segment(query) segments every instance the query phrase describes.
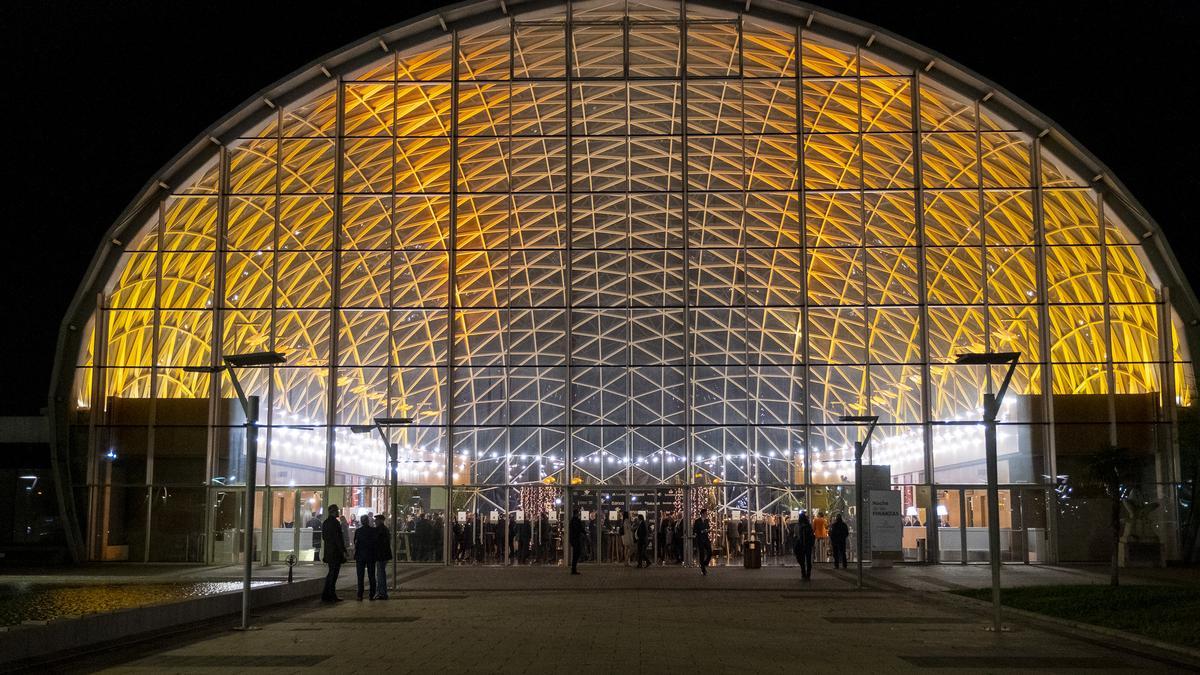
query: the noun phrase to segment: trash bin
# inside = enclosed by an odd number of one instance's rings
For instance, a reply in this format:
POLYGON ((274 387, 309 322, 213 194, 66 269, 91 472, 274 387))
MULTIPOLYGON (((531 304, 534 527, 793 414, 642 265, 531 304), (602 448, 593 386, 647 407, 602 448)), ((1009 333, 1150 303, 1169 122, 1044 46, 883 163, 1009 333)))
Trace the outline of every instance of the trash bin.
POLYGON ((757 569, 761 568, 761 550, 757 541, 752 539, 743 543, 742 552, 744 567, 746 569, 757 569))

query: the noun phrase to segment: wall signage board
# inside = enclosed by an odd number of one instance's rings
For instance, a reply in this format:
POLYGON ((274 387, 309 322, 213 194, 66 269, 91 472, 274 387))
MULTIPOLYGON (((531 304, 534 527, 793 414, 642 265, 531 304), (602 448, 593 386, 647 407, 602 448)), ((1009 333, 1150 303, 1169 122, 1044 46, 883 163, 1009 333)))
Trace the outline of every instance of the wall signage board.
POLYGON ((902 496, 899 490, 873 490, 868 493, 869 511, 870 552, 872 561, 893 560, 901 560, 903 531, 902 520, 902 496))
POLYGON ((498 513, 496 510, 492 510, 489 515, 489 519, 491 523, 497 523, 499 520, 498 513))
POLYGON ((458 522, 467 522, 467 515, 466 511, 457 511, 457 518, 458 522))
POLYGON ((516 522, 521 523, 525 522, 525 515, 523 511, 519 510, 515 512, 515 516, 516 522))

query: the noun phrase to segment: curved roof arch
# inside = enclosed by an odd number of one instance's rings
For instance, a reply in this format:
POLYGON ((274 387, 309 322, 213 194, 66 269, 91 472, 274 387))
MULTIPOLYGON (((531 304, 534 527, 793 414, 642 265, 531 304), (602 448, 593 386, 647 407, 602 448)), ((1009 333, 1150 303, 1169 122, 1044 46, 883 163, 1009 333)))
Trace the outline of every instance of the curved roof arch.
MULTIPOLYGON (((333 87, 340 78, 370 65, 386 52, 401 51, 447 38, 450 31, 561 8, 564 2, 479 0, 455 4, 386 28, 316 60, 259 91, 204 131, 152 177, 106 233, 62 322, 51 388, 52 433, 58 438, 65 438, 65 415, 73 377, 71 360, 81 349, 86 324, 95 309, 97 299, 119 265, 127 243, 134 240, 161 199, 200 175, 221 151, 269 122, 277 109, 287 109, 333 87)), ((1007 121, 1016 130, 1040 141, 1039 148, 1065 172, 1074 175, 1076 184, 1098 189, 1114 220, 1124 225, 1139 246, 1149 272, 1172 291, 1170 300, 1183 324, 1189 354, 1198 347, 1196 331, 1190 328, 1200 321, 1200 306, 1161 230, 1112 172, 1052 121, 1010 93, 950 59, 878 27, 815 6, 780 0, 755 0, 751 3, 699 1, 689 3, 801 28, 803 33, 853 48, 865 48, 882 61, 892 63, 965 100, 976 102, 985 114, 1007 121)), ((56 461, 62 465, 67 457, 56 453, 56 461)))

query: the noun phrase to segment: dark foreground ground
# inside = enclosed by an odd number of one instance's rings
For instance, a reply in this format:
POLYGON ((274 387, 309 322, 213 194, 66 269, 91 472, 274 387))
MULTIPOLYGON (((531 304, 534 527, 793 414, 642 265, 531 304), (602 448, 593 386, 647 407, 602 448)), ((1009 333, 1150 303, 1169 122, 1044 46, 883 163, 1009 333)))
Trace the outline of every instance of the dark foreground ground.
MULTIPOLYGON (((590 567, 574 578, 560 568, 485 569, 431 568, 408 572, 389 602, 355 602, 352 589, 343 589, 344 602, 330 606, 311 601, 264 609, 254 620, 261 630, 235 633, 226 621, 44 666, 43 671, 163 673, 500 672, 651 672, 949 672, 1082 672, 1090 670, 1137 672, 1186 671, 1200 662, 1093 633, 1008 617, 1009 632, 997 634, 985 629, 991 621, 987 606, 965 603, 944 591, 986 584, 987 568, 911 568, 875 572, 866 591, 855 591, 853 572, 816 571, 813 582, 800 582, 794 569, 718 569, 704 578, 695 569, 590 567)), ((1051 568, 1005 568, 1006 583, 1041 586, 1048 591, 1067 582, 1091 583, 1104 575, 1051 568)))

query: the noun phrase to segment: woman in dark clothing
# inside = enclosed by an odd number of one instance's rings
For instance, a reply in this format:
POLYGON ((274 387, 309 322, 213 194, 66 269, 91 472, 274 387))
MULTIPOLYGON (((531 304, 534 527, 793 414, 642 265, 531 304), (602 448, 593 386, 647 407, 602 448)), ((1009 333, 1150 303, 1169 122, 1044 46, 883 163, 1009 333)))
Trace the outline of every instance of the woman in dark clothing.
POLYGON ((363 600, 364 588, 364 572, 368 575, 369 581, 370 599, 374 600, 377 591, 375 569, 376 541, 376 534, 370 526, 370 518, 366 515, 362 515, 359 525, 354 534, 354 558, 356 563, 357 579, 357 600, 363 600))
POLYGON ((373 586, 372 599, 388 600, 387 563, 393 558, 390 532, 386 525, 386 518, 382 515, 376 515, 374 531, 375 535, 375 580, 378 586, 373 586), (374 592, 376 587, 378 591, 374 592))
POLYGON ((848 525, 844 522, 842 517, 839 513, 830 529, 830 539, 832 550, 833 559, 835 570, 839 565, 844 570, 847 566, 847 555, 846 548, 849 531, 848 525))
POLYGON ((806 514, 801 512, 797 524, 797 534, 794 553, 801 568, 802 579, 809 580, 811 576, 813 552, 816 540, 814 531, 806 514))

